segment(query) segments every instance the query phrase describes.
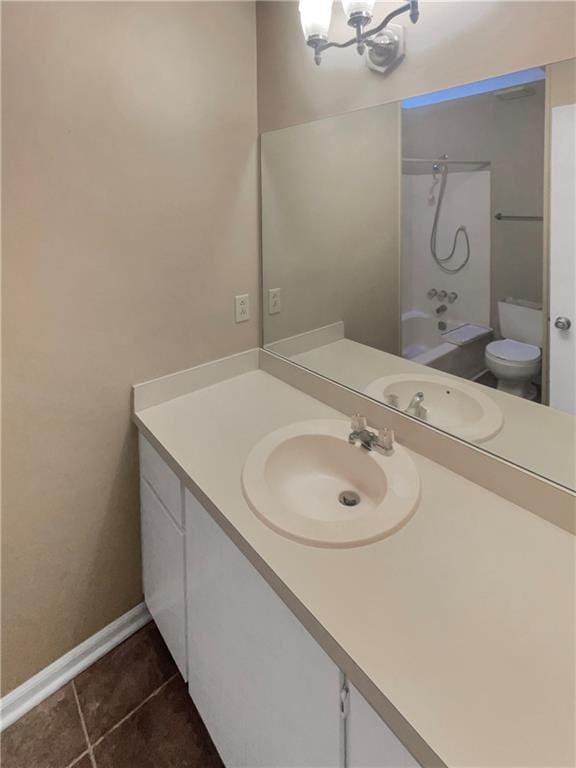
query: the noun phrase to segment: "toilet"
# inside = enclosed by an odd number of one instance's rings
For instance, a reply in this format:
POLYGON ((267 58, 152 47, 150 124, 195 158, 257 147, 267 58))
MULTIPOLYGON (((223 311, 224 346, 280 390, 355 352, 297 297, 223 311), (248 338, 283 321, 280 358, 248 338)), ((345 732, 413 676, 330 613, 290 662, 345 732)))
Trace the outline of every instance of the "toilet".
POLYGON ((526 301, 508 298, 498 302, 498 313, 500 332, 504 338, 489 343, 485 349, 485 360, 487 368, 497 377, 498 389, 528 399, 534 399, 537 390, 533 382, 541 368, 541 350, 543 334, 542 323, 542 309, 541 305, 526 301))

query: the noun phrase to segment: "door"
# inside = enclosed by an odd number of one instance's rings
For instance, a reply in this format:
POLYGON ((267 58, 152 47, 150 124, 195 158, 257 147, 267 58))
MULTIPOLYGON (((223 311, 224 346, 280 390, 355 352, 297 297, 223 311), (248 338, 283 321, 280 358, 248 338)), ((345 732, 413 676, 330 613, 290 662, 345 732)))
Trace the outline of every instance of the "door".
POLYGON ((551 158, 550 229, 550 309, 549 332, 550 367, 550 406, 569 413, 576 413, 576 189, 576 103, 553 108, 551 119, 551 158))

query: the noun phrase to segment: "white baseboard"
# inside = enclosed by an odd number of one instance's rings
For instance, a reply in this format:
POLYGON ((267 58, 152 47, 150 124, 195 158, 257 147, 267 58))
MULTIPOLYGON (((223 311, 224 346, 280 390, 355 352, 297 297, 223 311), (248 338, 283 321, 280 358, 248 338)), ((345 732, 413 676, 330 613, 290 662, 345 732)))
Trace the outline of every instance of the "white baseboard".
POLYGON ((0 699, 0 731, 5 729, 84 670, 150 621, 151 617, 144 603, 141 603, 42 670, 24 683, 0 699))

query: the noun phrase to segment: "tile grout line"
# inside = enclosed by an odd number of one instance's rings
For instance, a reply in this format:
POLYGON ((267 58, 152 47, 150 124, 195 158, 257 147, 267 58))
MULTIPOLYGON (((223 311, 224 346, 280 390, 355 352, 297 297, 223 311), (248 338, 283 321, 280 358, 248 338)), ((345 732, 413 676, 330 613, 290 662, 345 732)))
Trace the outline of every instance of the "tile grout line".
POLYGON ((89 754, 88 750, 87 750, 83 752, 64 768, 73 768, 78 765, 78 764, 84 757, 89 756, 89 754))
POLYGON ((83 732, 86 740, 88 753, 91 761, 92 768, 97 768, 92 746, 89 737, 83 713, 81 707, 78 695, 76 688, 75 682, 73 679, 71 683, 80 718, 83 732))
MULTIPOLYGON (((97 746, 114 731, 130 718, 134 714, 140 709, 149 701, 159 693, 181 673, 176 672, 171 676, 128 713, 123 717, 101 736, 91 745, 91 749, 93 749, 97 746)), ((94 768, 97 768, 96 764, 94 762, 94 768)))

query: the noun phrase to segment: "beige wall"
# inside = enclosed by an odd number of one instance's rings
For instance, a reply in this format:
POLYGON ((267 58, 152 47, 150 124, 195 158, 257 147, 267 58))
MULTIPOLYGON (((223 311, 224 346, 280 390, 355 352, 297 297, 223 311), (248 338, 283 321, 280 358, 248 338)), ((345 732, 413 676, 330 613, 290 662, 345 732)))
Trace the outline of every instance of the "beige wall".
MULTIPOLYGON (((302 37, 296 2, 257 2, 259 128, 263 131, 308 121, 496 75, 574 57, 576 53, 576 4, 572 2, 523 2, 495 0, 491 2, 423 2, 420 21, 414 26, 404 17, 400 21, 406 28, 407 56, 401 66, 389 76, 383 77, 366 69, 361 59, 350 49, 326 51, 322 66, 316 67, 302 37)), ((331 35, 341 41, 350 36, 339 4, 336 3, 331 35)), ((381 3, 380 19, 387 10, 397 7, 398 3, 381 3)))
POLYGON ((496 221, 493 216, 498 213, 543 216, 544 194, 544 172, 545 84, 541 81, 531 85, 534 95, 512 100, 501 100, 491 93, 402 111, 403 156, 440 158, 444 153, 455 159, 486 160, 490 162, 491 180, 491 206, 490 217, 491 239, 491 325, 498 333, 497 302, 509 296, 535 302, 543 302, 543 243, 542 222, 496 221))
MULTIPOLYGON (((255 29, 252 5, 245 3, 35 3, 3 2, 2 6, 3 290, 3 691, 9 690, 141 600, 135 441, 129 422, 129 391, 132 383, 249 347, 257 343, 257 323, 233 324, 232 295, 249 291, 256 315, 257 266, 255 29), (218 56, 212 41, 218 35, 224 56, 218 56)), ((296 3, 264 3, 258 7, 260 112, 262 131, 576 55, 572 3, 425 3, 422 23, 408 30, 409 56, 389 79, 372 75, 350 51, 332 52, 317 70, 301 38, 296 3)))
POLYGON ((3 8, 3 152, 4 466, 2 587, 3 591, 3 691, 7 691, 141 601, 135 430, 129 424, 131 384, 257 345, 256 60, 254 10, 251 3, 2 3, 3 8), (249 292, 254 304, 253 320, 239 326, 233 323, 233 295, 249 292), (226 56, 218 56, 212 43, 217 35, 226 56))
POLYGON ((268 288, 280 288, 282 292, 282 312, 269 316, 266 300, 264 304, 264 342, 269 343, 341 320, 345 322, 345 337, 394 353, 398 352, 399 286, 398 263, 399 235, 399 168, 400 164, 399 105, 391 104, 265 134, 262 138, 262 221, 263 285, 266 297, 268 288))
POLYGON ((561 106, 576 103, 576 59, 572 59, 560 62, 549 67, 547 73, 551 107, 561 106))

